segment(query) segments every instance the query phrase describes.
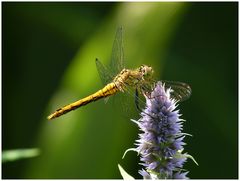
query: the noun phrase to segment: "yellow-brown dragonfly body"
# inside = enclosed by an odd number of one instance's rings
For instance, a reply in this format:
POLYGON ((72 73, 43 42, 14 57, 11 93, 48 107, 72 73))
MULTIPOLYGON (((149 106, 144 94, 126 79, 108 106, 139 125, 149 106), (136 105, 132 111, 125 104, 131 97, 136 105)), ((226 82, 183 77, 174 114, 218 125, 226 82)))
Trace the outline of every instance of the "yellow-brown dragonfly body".
MULTIPOLYGON (((115 39, 113 44, 112 55, 109 67, 105 67, 100 61, 96 60, 96 65, 101 79, 105 86, 100 90, 93 94, 86 97, 75 102, 58 109, 50 115, 48 116, 48 120, 56 118, 62 115, 78 108, 92 102, 115 94, 118 92, 130 92, 131 88, 134 88, 136 90, 135 94, 135 98, 136 98, 139 92, 146 96, 153 88, 155 83, 152 78, 153 71, 151 67, 146 65, 142 65, 138 68, 134 70, 126 69, 124 67, 124 56, 123 47, 122 28, 120 27, 117 31, 115 39)), ((167 81, 163 81, 166 88, 172 88, 171 96, 176 100, 182 101, 188 98, 191 94, 191 88, 187 84, 179 82, 167 81)), ((135 99, 135 105, 139 108, 138 104, 140 100, 144 104, 144 102, 139 99, 135 99)))
POLYGON ((146 84, 150 82, 150 80, 152 77, 153 71, 151 67, 146 65, 141 65, 138 69, 134 70, 124 69, 114 78, 113 82, 112 82, 108 84, 102 89, 93 94, 86 97, 75 102, 58 109, 55 112, 48 116, 48 120, 53 119, 78 108, 94 101, 96 101, 102 98, 105 98, 109 96, 113 95, 119 91, 124 92, 128 86, 139 88, 140 88, 140 90, 142 85, 146 86, 146 84))

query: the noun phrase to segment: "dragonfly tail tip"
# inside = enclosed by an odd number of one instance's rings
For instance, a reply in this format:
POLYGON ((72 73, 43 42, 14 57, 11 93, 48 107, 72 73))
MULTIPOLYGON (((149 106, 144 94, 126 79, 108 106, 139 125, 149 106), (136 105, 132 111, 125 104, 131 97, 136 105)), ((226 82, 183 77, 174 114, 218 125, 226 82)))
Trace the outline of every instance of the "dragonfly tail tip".
POLYGON ((52 120, 54 118, 53 115, 49 115, 47 118, 48 120, 52 120))

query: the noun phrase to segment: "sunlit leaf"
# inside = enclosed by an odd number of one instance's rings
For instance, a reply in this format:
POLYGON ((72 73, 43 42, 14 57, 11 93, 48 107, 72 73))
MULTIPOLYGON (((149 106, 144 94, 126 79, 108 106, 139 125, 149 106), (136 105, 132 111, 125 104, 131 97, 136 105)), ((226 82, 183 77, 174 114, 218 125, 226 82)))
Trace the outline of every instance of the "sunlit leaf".
POLYGON ((122 165, 118 164, 118 167, 121 174, 124 180, 135 180, 132 176, 127 173, 121 166, 122 165))
POLYGON ((2 162, 7 162, 14 161, 22 159, 35 157, 39 155, 40 154, 40 150, 37 148, 33 148, 31 149, 19 149, 3 151, 2 156, 2 162))

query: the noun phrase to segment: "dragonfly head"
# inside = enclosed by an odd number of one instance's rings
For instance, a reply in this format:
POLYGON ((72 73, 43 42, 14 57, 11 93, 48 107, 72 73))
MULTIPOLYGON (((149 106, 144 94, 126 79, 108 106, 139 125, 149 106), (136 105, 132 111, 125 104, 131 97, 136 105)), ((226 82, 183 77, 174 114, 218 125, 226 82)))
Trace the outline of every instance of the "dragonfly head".
POLYGON ((139 69, 140 72, 142 73, 144 80, 150 80, 152 77, 154 71, 153 70, 151 66, 143 65, 141 65, 139 69))

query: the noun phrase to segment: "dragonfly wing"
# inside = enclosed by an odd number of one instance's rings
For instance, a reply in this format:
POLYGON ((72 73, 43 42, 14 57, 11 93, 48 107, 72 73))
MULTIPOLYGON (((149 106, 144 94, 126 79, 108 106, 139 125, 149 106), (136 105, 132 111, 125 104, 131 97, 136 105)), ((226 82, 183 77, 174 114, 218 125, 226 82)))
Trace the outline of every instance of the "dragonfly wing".
POLYGON ((97 59, 96 60, 96 66, 101 80, 103 84, 103 85, 107 85, 106 84, 111 82, 113 80, 113 76, 110 70, 106 67, 97 59))
POLYGON ((110 68, 116 76, 122 69, 126 68, 124 66, 124 57, 123 40, 123 28, 121 27, 120 26, 117 30, 114 41, 112 51, 110 66, 110 68))
POLYGON ((137 116, 138 115, 136 114, 140 112, 138 111, 135 103, 135 99, 134 95, 135 93, 135 89, 130 87, 128 87, 126 91, 128 92, 120 92, 113 97, 113 104, 115 108, 116 109, 121 111, 119 111, 121 115, 127 119, 133 118, 137 116))
POLYGON ((166 88, 170 88, 174 91, 171 92, 172 99, 173 98, 179 101, 184 101, 190 97, 192 92, 191 88, 188 84, 180 82, 170 81, 165 81, 165 80, 161 82, 165 83, 165 86, 166 88))

